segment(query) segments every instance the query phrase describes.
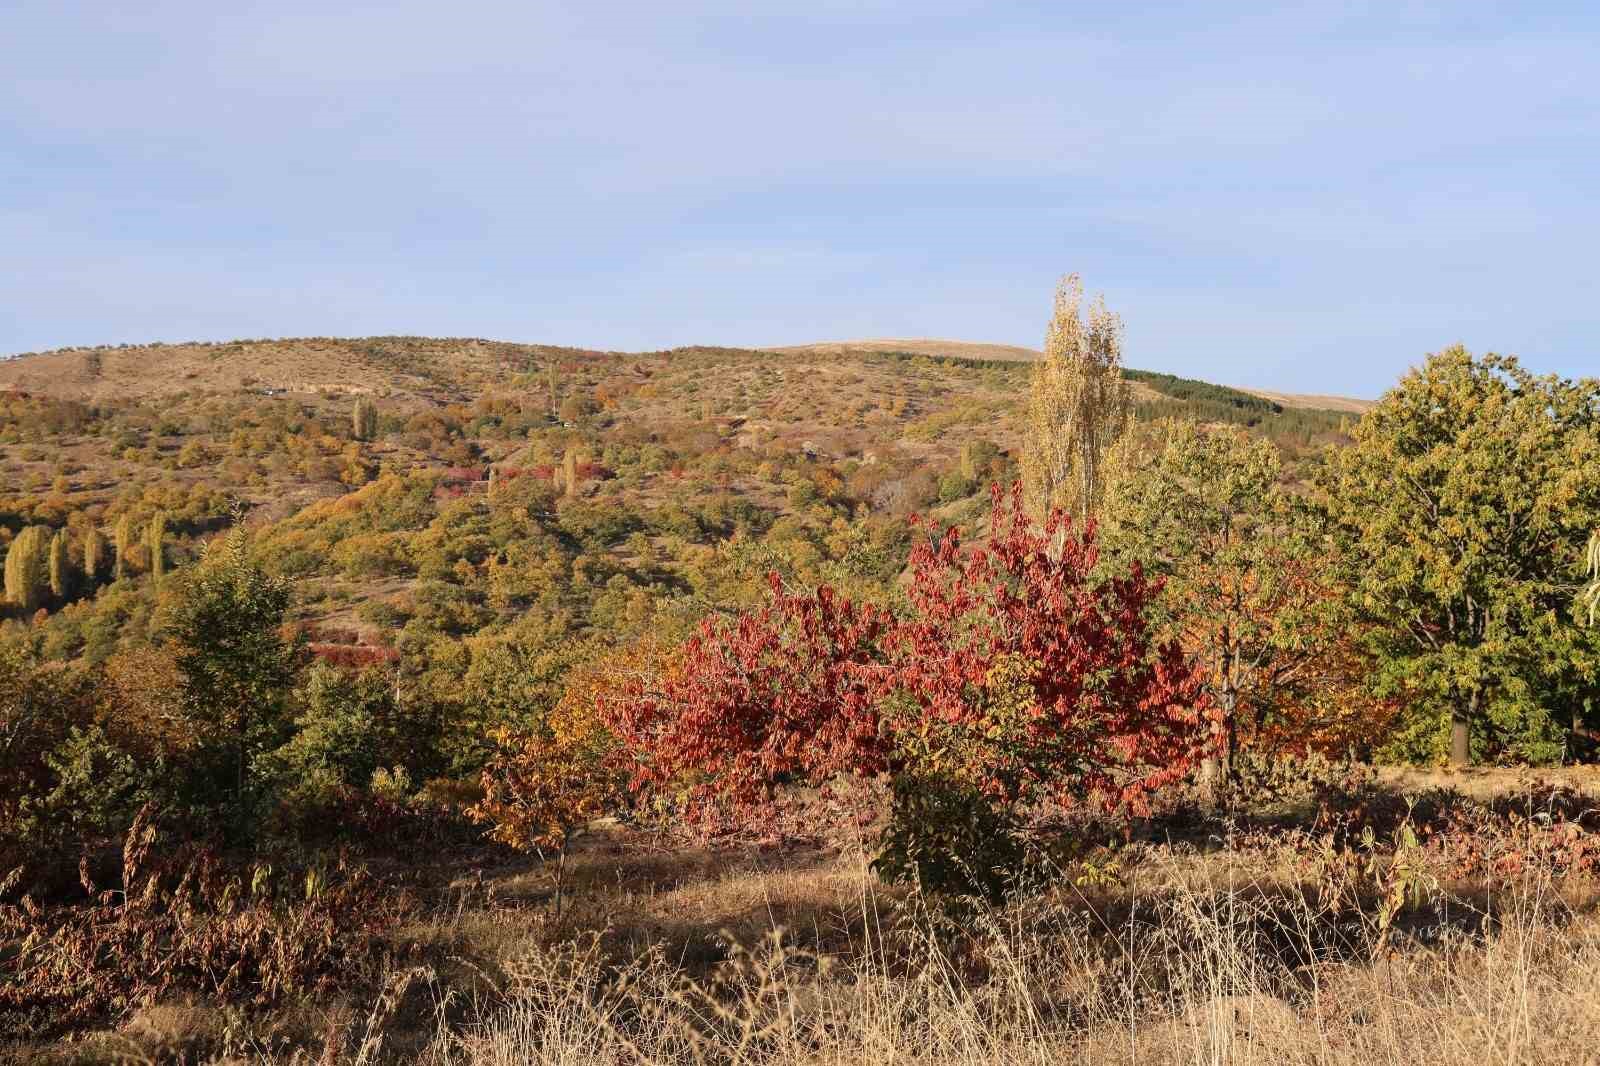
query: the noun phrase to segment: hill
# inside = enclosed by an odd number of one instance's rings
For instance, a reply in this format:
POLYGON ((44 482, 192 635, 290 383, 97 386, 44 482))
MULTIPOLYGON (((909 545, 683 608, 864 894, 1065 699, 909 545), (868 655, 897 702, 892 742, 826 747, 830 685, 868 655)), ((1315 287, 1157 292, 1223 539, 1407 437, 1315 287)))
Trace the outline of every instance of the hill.
MULTIPOLYGON (((363 648, 493 639, 540 616, 553 635, 615 634, 669 611, 696 617, 707 604, 757 594, 760 575, 775 566, 807 579, 849 584, 859 570, 895 572, 904 556, 904 516, 917 511, 957 525, 976 522, 985 509, 984 485, 1013 478, 1028 364, 978 345, 923 352, 835 345, 780 351, 701 347, 633 354, 458 338, 301 339, 83 349, 24 355, 0 363, 0 548, 28 524, 68 530, 78 568, 87 529, 143 528, 158 509, 170 519, 164 554, 173 569, 184 568, 240 501, 250 512, 264 557, 297 583, 296 618, 363 648), (351 414, 357 396, 377 404, 379 425, 369 439, 356 440, 351 414)), ((1236 389, 1133 370, 1142 419, 1172 415, 1240 424, 1275 440, 1291 459, 1340 436, 1345 413, 1296 409, 1236 389)), ((100 658, 158 624, 146 546, 131 544, 128 581, 87 580, 51 613, 42 631, 56 654, 100 658)))
MULTIPOLYGON (((985 361, 1030 361, 1041 356, 1040 350, 1019 346, 928 338, 872 339, 826 342, 775 348, 769 350, 787 353, 809 352, 835 354, 853 352, 903 352, 941 357, 985 361)), ((1373 401, 1349 397, 1284 393, 1237 386, 1240 391, 1266 399, 1285 408, 1343 412, 1358 415, 1373 407, 1373 401)))

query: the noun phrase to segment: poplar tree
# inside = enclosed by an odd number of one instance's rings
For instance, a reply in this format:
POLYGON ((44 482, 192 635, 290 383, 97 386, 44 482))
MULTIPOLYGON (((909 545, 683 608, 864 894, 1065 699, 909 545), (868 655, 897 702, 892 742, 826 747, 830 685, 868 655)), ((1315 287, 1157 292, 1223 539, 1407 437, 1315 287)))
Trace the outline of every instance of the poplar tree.
POLYGON ((92 585, 99 576, 105 548, 104 538, 96 528, 91 527, 85 532, 83 547, 83 571, 86 582, 92 585))
POLYGON ((569 446, 565 452, 563 460, 564 487, 565 493, 568 497, 576 497, 578 490, 578 453, 576 448, 569 446))
POLYGON ((135 528, 132 513, 126 513, 121 516, 114 530, 115 564, 114 579, 121 580, 128 576, 131 569, 130 553, 134 544, 135 528))
POLYGON ((358 441, 371 441, 377 436, 378 413, 375 403, 367 397, 361 397, 356 400, 352 414, 353 434, 358 441))
POLYGON ((1030 508, 1038 516, 1059 505, 1082 522, 1097 511, 1104 489, 1104 456, 1130 425, 1132 410, 1131 388, 1121 372, 1123 321, 1106 307, 1102 296, 1089 305, 1086 318, 1081 308, 1083 291, 1079 275, 1065 277, 1058 287, 1041 360, 1033 368, 1028 401, 1022 472, 1030 508))
POLYGON ((68 594, 69 580, 67 532, 63 529, 56 532, 50 543, 48 558, 48 569, 50 592, 57 602, 64 601, 68 594))
POLYGON ((7 598, 25 611, 32 611, 41 606, 49 586, 47 559, 50 531, 45 526, 29 526, 20 531, 13 540, 6 555, 4 571, 4 584, 7 598))
POLYGON ((1578 655, 1584 619, 1574 598, 1573 544, 1582 543, 1600 520, 1600 380, 1534 376, 1511 357, 1492 354, 1476 357, 1459 345, 1429 357, 1424 365, 1408 373, 1356 426, 1351 446, 1331 453, 1327 505, 1348 538, 1352 580, 1361 609, 1377 624, 1382 682, 1411 705, 1419 732, 1442 740, 1447 725, 1449 761, 1459 767, 1471 761, 1474 737, 1492 740, 1491 714, 1518 705, 1537 709, 1555 671, 1578 655))
POLYGON ((150 574, 157 583, 161 581, 166 572, 164 547, 167 519, 163 511, 158 510, 151 518, 147 529, 146 542, 150 558, 150 574))

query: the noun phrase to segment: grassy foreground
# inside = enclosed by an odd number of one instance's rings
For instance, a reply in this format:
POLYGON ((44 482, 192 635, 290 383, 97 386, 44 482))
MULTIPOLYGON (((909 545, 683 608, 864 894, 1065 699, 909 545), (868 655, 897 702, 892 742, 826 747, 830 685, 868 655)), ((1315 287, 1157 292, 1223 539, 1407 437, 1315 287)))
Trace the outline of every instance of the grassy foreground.
POLYGON ((1600 932, 1594 836, 1600 806, 1575 773, 1556 784, 1483 773, 1469 780, 1396 776, 1219 820, 1178 813, 1137 826, 1132 839, 1061 853, 1042 865, 1033 888, 1000 906, 935 899, 877 882, 858 839, 810 849, 692 848, 622 826, 596 831, 567 857, 558 905, 553 865, 527 861, 468 872, 431 870, 426 903, 399 929, 362 987, 302 998, 267 1012, 182 1000, 156 1003, 63 1043, 14 1045, 5 1053, 20 1062, 523 1063, 1363 1063, 1586 1063, 1600 1061, 1600 932))

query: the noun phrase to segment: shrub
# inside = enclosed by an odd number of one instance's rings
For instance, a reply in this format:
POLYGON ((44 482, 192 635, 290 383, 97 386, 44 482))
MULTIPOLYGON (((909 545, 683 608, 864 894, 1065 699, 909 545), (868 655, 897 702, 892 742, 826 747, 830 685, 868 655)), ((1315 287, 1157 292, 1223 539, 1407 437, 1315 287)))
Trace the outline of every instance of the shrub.
POLYGON ((1022 804, 1047 798, 1145 810, 1150 792, 1182 778, 1208 750, 1211 710, 1199 668, 1174 643, 1157 641, 1151 609, 1158 588, 1138 571, 1097 578, 1098 555, 1091 530, 1077 535, 1059 509, 1039 528, 1028 522, 1017 487, 1009 495, 995 488, 988 544, 965 551, 955 529, 930 537, 914 548, 906 617, 838 597, 830 588, 792 592, 773 574, 769 601, 728 621, 708 620, 683 648, 678 668, 637 683, 611 710, 612 726, 636 754, 635 785, 685 789, 689 817, 714 828, 731 813, 743 819, 768 809, 780 784, 820 784, 837 775, 891 775, 898 781, 895 850, 881 869, 892 875, 914 869, 933 883, 950 881, 926 859, 972 839, 968 831, 993 836, 1022 804), (912 813, 929 780, 938 783, 938 825, 912 813), (948 831, 950 809, 975 803, 963 832, 948 831))
MULTIPOLYGON (((98 889, 85 866, 80 870, 86 901, 44 907, 26 896, 16 903, 0 903, 0 940, 17 946, 0 975, 0 1020, 11 1033, 47 1031, 98 1017, 120 1015, 159 999, 190 995, 260 1007, 297 995, 315 995, 360 974, 379 946, 381 935, 406 912, 405 898, 384 893, 369 876, 341 864, 330 870, 230 870, 207 848, 183 845, 159 854, 156 828, 148 807, 135 816, 124 846, 121 889, 98 889)), ((0 888, 9 892, 18 877, 14 873, 0 888)))

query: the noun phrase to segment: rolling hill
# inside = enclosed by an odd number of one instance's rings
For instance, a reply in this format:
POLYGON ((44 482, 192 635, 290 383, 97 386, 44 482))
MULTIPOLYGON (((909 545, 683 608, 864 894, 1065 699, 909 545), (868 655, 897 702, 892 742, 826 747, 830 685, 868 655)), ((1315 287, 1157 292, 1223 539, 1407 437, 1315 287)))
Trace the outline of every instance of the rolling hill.
MULTIPOLYGON (((1030 361, 1042 355, 1039 350, 1020 346, 930 338, 882 338, 823 342, 769 349, 776 352, 841 354, 851 352, 904 352, 942 358, 954 358, 984 361, 1030 361)), ((1230 386, 1287 408, 1308 410, 1337 411, 1358 415, 1373 407, 1373 401, 1340 396, 1284 393, 1239 386, 1230 386)))

